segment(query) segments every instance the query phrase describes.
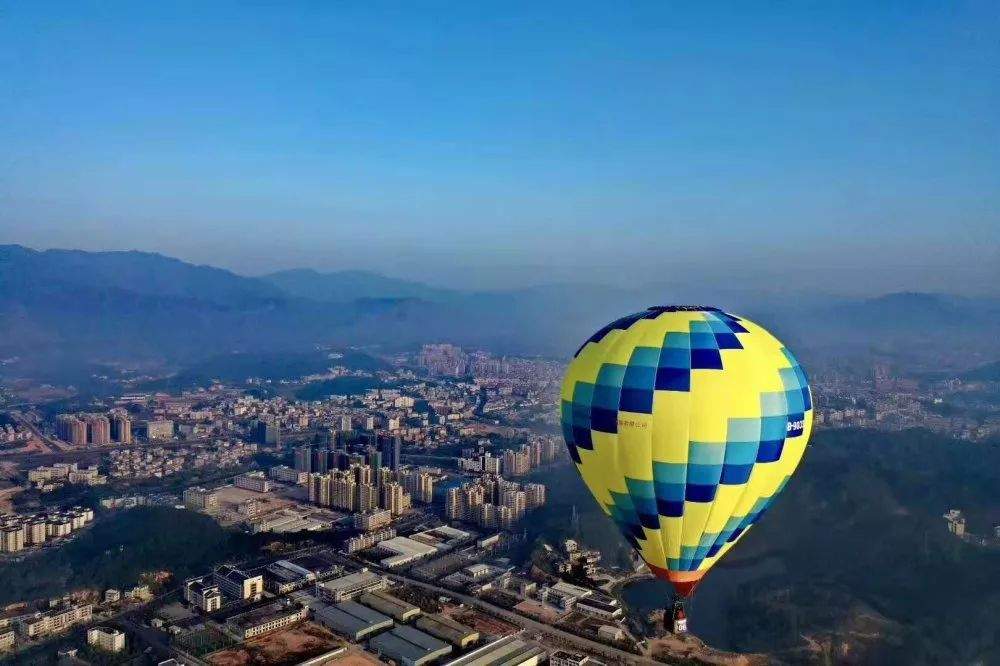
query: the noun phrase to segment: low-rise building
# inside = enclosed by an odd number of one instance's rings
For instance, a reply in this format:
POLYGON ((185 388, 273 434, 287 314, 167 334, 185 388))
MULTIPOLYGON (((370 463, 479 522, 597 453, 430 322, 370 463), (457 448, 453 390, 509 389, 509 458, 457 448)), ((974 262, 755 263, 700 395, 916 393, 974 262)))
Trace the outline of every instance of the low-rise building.
POLYGON ((315 589, 317 594, 321 599, 333 603, 340 603, 354 598, 364 593, 383 590, 388 587, 388 579, 365 568, 357 572, 326 581, 318 582, 315 589))
POLYGON ((173 438, 174 434, 174 423, 172 420, 161 419, 157 420, 151 420, 146 422, 146 435, 148 440, 168 440, 173 438))
POLYGON ((444 666, 535 666, 544 662, 548 652, 539 644, 526 639, 520 633, 502 637, 449 662, 444 666))
POLYGON ((285 465, 281 465, 271 467, 268 472, 271 479, 281 482, 299 485, 304 485, 308 478, 308 473, 294 469, 285 465))
POLYGON ((406 622, 420 616, 422 612, 420 608, 385 592, 376 591, 364 594, 360 598, 361 603, 375 610, 388 615, 398 622, 406 622))
POLYGON ((207 489, 203 487, 193 487, 185 490, 183 494, 183 499, 184 505, 188 508, 198 510, 203 510, 210 513, 218 510, 219 506, 218 495, 216 491, 207 489))
POLYGON ((125 633, 115 628, 99 626, 90 628, 87 633, 87 641, 89 645, 108 653, 116 653, 124 651, 126 643, 125 633))
POLYGON ((369 640, 369 650, 376 653, 381 657, 386 657, 404 666, 421 666, 434 661, 451 653, 453 648, 447 643, 406 625, 400 625, 387 632, 381 634, 369 640))
POLYGON ((572 652, 562 650, 558 650, 550 654, 549 659, 550 666, 603 666, 602 662, 592 657, 572 652))
MULTIPOLYGON (((305 567, 294 561, 280 560, 267 566, 264 573, 265 586, 268 590, 276 594, 285 594, 300 589, 317 580, 317 574, 313 569, 309 568, 308 557, 301 558, 305 567)), ((326 569, 321 567, 321 571, 326 569)))
POLYGON ((356 514, 354 517, 354 527, 365 532, 370 532, 388 526, 392 521, 392 512, 387 509, 382 509, 356 514))
POLYGON ((271 491, 271 483, 262 471, 254 471, 238 475, 235 479, 235 483, 236 487, 263 493, 271 491))
POLYGON ((128 599, 136 601, 145 602, 151 600, 153 596, 149 585, 144 584, 140 584, 126 590, 125 595, 128 599))
POLYGON ((446 616, 439 614, 427 614, 416 620, 415 626, 420 629, 436 637, 449 642, 459 648, 464 649, 479 640, 480 633, 446 616))
POLYGON ((621 618, 624 614, 623 610, 617 599, 605 594, 594 593, 585 597, 577 599, 575 606, 576 610, 591 616, 606 620, 615 620, 621 618))
POLYGON ((24 636, 31 639, 62 632, 79 623, 89 622, 92 617, 92 604, 83 604, 76 606, 68 606, 37 613, 27 617, 23 617, 18 620, 19 629, 24 636))
POLYGON ((292 602, 277 602, 273 604, 231 617, 226 622, 226 632, 237 639, 242 641, 283 629, 304 620, 309 610, 305 606, 292 602))
POLYGON ((439 550, 434 546, 403 536, 397 536, 377 543, 378 550, 386 555, 381 561, 383 567, 392 568, 406 565, 437 554, 439 550))
POLYGON ((335 632, 355 641, 360 641, 387 629, 393 627, 393 620, 388 616, 352 601, 348 601, 336 605, 314 610, 315 619, 335 632))
POLYGON ((605 640, 618 641, 625 639, 625 632, 621 627, 613 625, 604 625, 599 627, 597 633, 598 637, 605 640))
POLYGON ((232 565, 223 565, 216 570, 213 575, 213 580, 225 595, 238 600, 259 600, 263 592, 264 586, 262 574, 251 575, 232 565))
POLYGON ((192 605, 207 613, 210 613, 220 609, 222 605, 222 594, 219 586, 213 582, 211 577, 206 576, 192 579, 185 582, 184 593, 185 599, 192 605))

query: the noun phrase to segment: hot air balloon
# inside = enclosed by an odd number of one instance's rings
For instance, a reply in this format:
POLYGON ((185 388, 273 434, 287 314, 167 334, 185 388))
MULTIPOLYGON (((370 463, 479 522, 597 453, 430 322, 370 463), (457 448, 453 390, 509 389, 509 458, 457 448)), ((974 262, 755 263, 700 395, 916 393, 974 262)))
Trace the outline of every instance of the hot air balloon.
POLYGON ((561 423, 568 450, 589 490, 656 576, 672 583, 677 595, 673 616, 684 618, 683 600, 689 598, 708 570, 761 518, 797 467, 807 446, 812 424, 812 403, 807 377, 791 352, 761 326, 713 307, 689 306, 658 306, 620 318, 597 331, 579 349, 568 367, 561 393, 561 423))

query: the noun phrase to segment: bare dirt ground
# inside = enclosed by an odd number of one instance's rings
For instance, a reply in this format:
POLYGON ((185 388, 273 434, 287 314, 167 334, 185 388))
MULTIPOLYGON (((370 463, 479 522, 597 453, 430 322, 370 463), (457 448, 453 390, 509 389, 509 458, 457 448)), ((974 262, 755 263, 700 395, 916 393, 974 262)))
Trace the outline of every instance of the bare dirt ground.
POLYGON ((548 624, 555 624, 560 620, 562 616, 552 608, 540 603, 533 601, 525 600, 515 606, 513 610, 519 613, 539 620, 548 624))
POLYGON ((514 625, 492 617, 477 611, 462 610, 457 612, 444 612, 455 620, 470 627, 484 635, 503 636, 514 634, 520 632, 520 628, 514 625))
POLYGON ((249 641, 242 646, 214 653, 207 657, 207 661, 215 666, 283 666, 295 664, 336 648, 342 642, 322 626, 309 622, 305 622, 285 630, 271 634, 249 641))
POLYGON ((765 655, 747 655, 725 652, 713 649, 705 644, 698 638, 690 634, 678 636, 669 633, 659 637, 649 639, 646 655, 656 659, 668 660, 687 659, 694 663, 705 664, 716 666, 762 666, 771 662, 765 655))
POLYGON ((217 491, 219 506, 218 518, 221 523, 226 524, 242 521, 245 517, 239 513, 238 509, 241 504, 252 499, 258 503, 259 515, 265 515, 281 509, 293 506, 294 502, 280 497, 273 492, 261 493, 232 486, 225 486, 217 491))
POLYGON ((0 513, 14 513, 13 498, 24 490, 19 486, 13 486, 1 489, 0 490, 0 513))

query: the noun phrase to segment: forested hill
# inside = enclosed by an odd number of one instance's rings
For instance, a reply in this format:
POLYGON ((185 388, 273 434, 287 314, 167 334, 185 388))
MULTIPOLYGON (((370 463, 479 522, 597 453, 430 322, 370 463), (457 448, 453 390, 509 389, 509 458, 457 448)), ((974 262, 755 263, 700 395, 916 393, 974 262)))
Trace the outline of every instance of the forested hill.
POLYGON ((1000 545, 981 546, 965 542, 949 532, 942 516, 948 509, 959 508, 967 515, 970 532, 989 536, 1000 521, 1000 445, 964 443, 917 430, 895 433, 849 430, 817 432, 798 472, 769 515, 756 526, 730 555, 733 565, 772 555, 779 556, 786 573, 746 583, 734 597, 729 611, 738 650, 771 652, 794 662, 811 660, 818 655, 803 650, 803 634, 828 647, 830 661, 850 663, 1000 663, 1000 586, 1000 545))

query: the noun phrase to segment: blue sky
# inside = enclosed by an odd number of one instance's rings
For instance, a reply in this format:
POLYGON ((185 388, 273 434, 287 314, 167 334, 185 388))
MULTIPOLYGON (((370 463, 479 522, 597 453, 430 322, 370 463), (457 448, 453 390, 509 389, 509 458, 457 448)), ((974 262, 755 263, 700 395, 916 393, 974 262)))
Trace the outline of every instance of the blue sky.
POLYGON ((0 3, 0 241, 36 246, 150 250, 252 274, 289 267, 364 268, 440 284, 493 287, 572 280, 616 284, 705 281, 755 288, 871 293, 905 289, 997 294, 1000 276, 1000 9, 992 2, 658 3, 0 3))

